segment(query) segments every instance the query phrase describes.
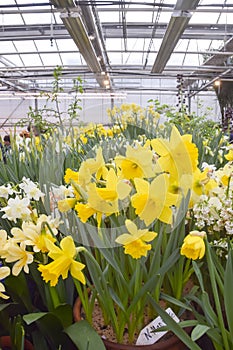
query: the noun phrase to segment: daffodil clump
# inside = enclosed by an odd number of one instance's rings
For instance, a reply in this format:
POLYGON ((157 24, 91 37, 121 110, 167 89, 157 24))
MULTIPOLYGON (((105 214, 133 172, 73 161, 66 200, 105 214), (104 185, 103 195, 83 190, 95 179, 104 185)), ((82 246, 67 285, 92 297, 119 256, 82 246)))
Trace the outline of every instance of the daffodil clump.
MULTIPOLYGON (((155 130, 157 129, 158 123, 160 119, 160 114, 156 111, 155 107, 151 102, 146 108, 142 108, 142 107, 134 103, 130 104, 123 104, 119 107, 115 106, 111 109, 107 110, 108 115, 112 123, 117 126, 122 131, 120 132, 129 131, 124 134, 134 136, 136 129, 134 128, 138 128, 144 133, 149 131, 155 134, 155 130), (133 126, 134 130, 130 130, 133 126)), ((137 131, 136 134, 137 136, 137 131)))
MULTIPOLYGON (((5 281, 0 284, 0 297, 4 299, 8 299, 8 277, 11 276, 16 278, 24 273, 30 280, 31 266, 35 265, 41 273, 42 277, 46 282, 50 281, 51 286, 56 285, 60 276, 64 279, 68 277, 68 272, 83 283, 85 283, 85 278, 82 272, 81 272, 85 265, 75 260, 78 254, 78 248, 76 248, 71 237, 60 238, 58 228, 61 223, 60 219, 43 214, 43 199, 45 195, 39 188, 38 184, 23 176, 22 182, 14 186, 7 184, 0 187, 1 219, 1 227, 6 229, 0 229, 0 257, 1 261, 0 274, 0 278, 5 281), (51 260, 55 260, 54 264, 51 260)), ((12 299, 11 288, 9 290, 10 296, 12 299)))
MULTIPOLYGON (((187 239, 184 243, 190 247, 181 250, 185 232, 186 212, 195 196, 195 186, 207 175, 198 170, 198 150, 190 135, 181 135, 177 129, 173 126, 169 139, 141 137, 130 142, 126 139, 118 144, 109 143, 98 144, 76 169, 67 168, 64 175, 65 187, 61 185, 62 197, 57 196, 57 204, 62 217, 74 239, 81 246, 85 246, 85 250, 79 252, 80 258, 85 267, 80 265, 79 277, 70 270, 89 321, 91 322, 93 302, 96 297, 102 309, 106 324, 110 323, 115 331, 118 341, 122 341, 124 330, 127 325, 129 332, 129 341, 133 341, 134 333, 143 326, 144 309, 149 307, 147 296, 148 291, 158 300, 161 290, 180 299, 185 285, 192 272, 189 268, 190 259, 203 258, 203 246, 187 239), (92 292, 90 301, 84 286, 84 278, 80 277, 84 273, 86 283, 92 292), (192 247, 193 253, 186 254, 188 248, 190 253, 192 247), (179 260, 179 269, 175 266, 179 260)), ((54 286, 58 280, 51 271, 60 267, 59 257, 61 250, 53 247, 49 242, 46 247, 52 247, 48 254, 55 262, 39 267, 45 281, 54 286)), ((60 274, 64 279, 67 275, 67 270, 60 274)), ((74 252, 73 246, 70 252, 74 252)))

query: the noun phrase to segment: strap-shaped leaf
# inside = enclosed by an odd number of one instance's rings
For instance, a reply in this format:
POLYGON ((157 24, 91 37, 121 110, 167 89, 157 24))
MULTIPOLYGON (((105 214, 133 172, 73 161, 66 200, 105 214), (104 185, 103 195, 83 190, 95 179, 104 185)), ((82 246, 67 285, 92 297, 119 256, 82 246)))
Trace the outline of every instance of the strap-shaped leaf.
POLYGON ((100 337, 96 332, 89 324, 87 321, 83 320, 75 323, 66 329, 65 332, 77 347, 80 350, 93 350, 91 349, 100 350, 105 350, 105 347, 100 337))

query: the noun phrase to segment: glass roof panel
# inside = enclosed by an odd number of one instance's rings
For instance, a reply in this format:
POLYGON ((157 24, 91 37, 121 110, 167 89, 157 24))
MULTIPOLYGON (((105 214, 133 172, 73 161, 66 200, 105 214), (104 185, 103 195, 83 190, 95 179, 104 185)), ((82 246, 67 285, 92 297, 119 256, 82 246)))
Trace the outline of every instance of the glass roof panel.
POLYGON ((25 66, 41 66, 42 64, 42 63, 38 54, 22 54, 20 55, 23 61, 25 66))
POLYGON ((59 50, 66 51, 78 51, 78 49, 76 45, 72 39, 58 39, 56 40, 59 50))
POLYGON ((22 18, 20 14, 9 14, 5 15, 3 13, 0 17, 0 24, 2 27, 10 25, 20 25, 24 24, 22 18))
POLYGON ((100 11, 98 12, 99 16, 101 22, 119 22, 119 13, 117 12, 102 12, 100 11))
POLYGON ((28 40, 26 41, 15 41, 14 44, 16 47, 16 48, 19 53, 22 52, 35 52, 37 51, 34 43, 33 40, 28 40))
POLYGON ((62 53, 61 55, 62 61, 64 65, 81 65, 82 63, 81 57, 79 53, 77 53, 73 52, 75 53, 70 54, 72 53, 62 53))
POLYGON ((16 50, 14 46, 12 41, 1 41, 0 39, 0 50, 1 54, 4 53, 12 53, 16 52, 16 50))
POLYGON ((184 60, 183 65, 192 66, 198 66, 203 63, 203 55, 193 54, 186 54, 184 60))
MULTIPOLYGON (((116 69, 124 75, 121 84, 140 87, 142 85, 152 85, 156 75, 151 75, 151 70, 161 46, 162 41, 166 30, 166 26, 170 19, 177 0, 150 1, 132 0, 126 1, 122 0, 117 2, 94 1, 97 17, 93 11, 94 6, 88 6, 84 9, 89 11, 94 20, 95 29, 98 33, 99 43, 93 43, 96 56, 102 56, 105 61, 101 63, 102 67, 111 74, 116 69), (140 75, 142 69, 151 79, 131 79, 133 74, 138 70, 140 75)), ((0 55, 6 54, 2 59, 0 67, 14 65, 27 68, 31 71, 34 66, 41 70, 44 66, 54 68, 62 63, 68 71, 67 77, 73 68, 77 64, 77 71, 81 72, 88 69, 88 84, 99 87, 93 75, 91 79, 91 58, 88 68, 85 59, 85 48, 82 56, 60 17, 60 10, 51 5, 49 1, 39 0, 35 1, 29 0, 6 0, 1 4, 0 23, 1 38, 0 43, 0 55), (53 46, 51 46, 51 21, 54 25, 53 36, 53 46)), ((172 76, 177 76, 180 65, 187 68, 180 71, 192 75, 191 68, 201 65, 205 55, 209 57, 208 52, 219 49, 232 40, 233 45, 232 32, 233 0, 200 0, 196 10, 190 20, 187 30, 180 34, 174 52, 169 57, 169 42, 164 51, 163 55, 168 53, 168 58, 162 71, 161 77, 168 66, 172 76)), ((73 2, 69 0, 56 0, 55 3, 61 3, 67 10, 73 2)), ((86 32, 93 32, 91 21, 87 17, 84 22, 86 26, 86 32)), ((224 55, 216 55, 220 66, 225 68, 224 55)), ((85 12, 80 5, 80 10, 85 20, 85 12)), ((120 79, 113 78, 117 85, 120 79)), ((231 51, 231 44, 226 49, 231 51)), ((90 53, 90 57, 96 57, 90 53)), ((12 69, 13 74, 17 71, 12 69)), ((82 45, 80 52, 84 49, 82 45)), ((214 74, 213 70, 210 74, 214 74)))
POLYGON ((172 13, 173 12, 161 12, 158 17, 158 23, 168 23, 171 17, 172 13))
POLYGON ((189 22, 189 24, 199 23, 202 24, 209 24, 216 23, 219 16, 219 13, 208 13, 208 16, 206 13, 196 12, 192 15, 192 16, 189 22))
POLYGON ((22 67, 23 66, 22 62, 20 58, 20 56, 16 55, 7 55, 6 59, 10 61, 12 66, 18 66, 22 67))
POLYGON ((26 8, 38 8, 38 4, 40 9, 49 7, 45 5, 42 5, 46 3, 44 0, 35 0, 37 1, 33 3, 31 0, 17 0, 13 2, 15 3, 14 4, 16 3, 20 5, 22 4, 27 5, 25 4, 31 5, 26 8))
POLYGON ((172 65, 170 66, 174 65, 178 65, 181 66, 183 63, 184 58, 184 54, 181 54, 173 53, 168 61, 167 65, 169 66, 172 65))
POLYGON ((48 53, 46 54, 40 54, 41 57, 44 65, 47 66, 60 65, 62 64, 61 60, 59 56, 59 54, 55 53, 48 53))
POLYGON ((43 13, 43 16, 38 16, 38 14, 36 13, 31 13, 29 14, 25 13, 24 15, 23 13, 23 17, 25 21, 25 22, 27 25, 40 24, 50 24, 51 22, 51 14, 47 13, 43 13))
POLYGON ((53 40, 53 44, 51 46, 51 42, 48 38, 47 40, 36 40, 34 41, 37 48, 39 52, 45 52, 47 51, 52 52, 57 51, 56 40, 53 40))
MULTIPOLYGON (((142 12, 144 11, 137 12, 133 11, 135 12, 126 12, 126 19, 127 21, 132 23, 135 22, 152 22, 152 13, 150 12, 142 12)), ((155 14, 156 16, 156 13, 155 14)))

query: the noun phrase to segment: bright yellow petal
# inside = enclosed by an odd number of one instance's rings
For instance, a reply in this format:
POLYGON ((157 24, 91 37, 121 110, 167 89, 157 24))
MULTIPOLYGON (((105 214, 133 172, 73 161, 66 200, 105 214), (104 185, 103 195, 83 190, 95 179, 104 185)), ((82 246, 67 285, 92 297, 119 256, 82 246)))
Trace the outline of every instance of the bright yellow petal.
POLYGON ((125 250, 125 254, 127 254, 131 255, 134 259, 138 259, 142 257, 143 256, 147 256, 147 253, 150 249, 151 251, 151 245, 149 244, 144 243, 143 241, 139 239, 131 243, 124 246, 125 250))
MULTIPOLYGON (((59 211, 64 212, 66 212, 71 209, 74 208, 75 204, 76 204, 77 200, 76 198, 65 198, 67 199, 59 200, 58 203, 58 207, 59 211)), ((78 195, 80 198, 79 194, 78 195)))
POLYGON ((156 232, 148 231, 142 235, 141 238, 142 240, 146 242, 150 242, 154 240, 157 236, 158 234, 156 232))
POLYGON ((73 261, 70 268, 70 272, 72 276, 73 277, 81 282, 81 283, 86 284, 85 276, 84 275, 81 271, 82 270, 85 268, 85 265, 79 262, 75 261, 73 261))
POLYGON ((128 218, 126 221, 125 219, 125 224, 128 231, 129 233, 130 231, 130 234, 134 236, 135 235, 136 235, 138 230, 136 224, 130 220, 128 218))
POLYGON ((76 212, 77 210, 78 216, 83 223, 85 223, 92 215, 96 213, 96 210, 92 208, 87 204, 79 203, 77 203, 75 207, 76 212))
POLYGON ((169 152, 170 151, 169 142, 166 140, 158 139, 155 139, 151 140, 151 145, 153 149, 158 155, 162 156, 166 156, 169 152))
POLYGON ((130 243, 134 241, 136 239, 131 235, 126 233, 124 234, 123 234, 116 238, 115 242, 120 244, 125 245, 130 243))
POLYGON ((72 237, 71 236, 67 236, 62 239, 60 243, 60 246, 64 253, 65 254, 68 256, 73 258, 76 254, 76 248, 72 237))
POLYGON ((172 222, 172 212, 171 208, 167 207, 163 207, 163 208, 158 218, 163 222, 167 224, 171 224, 172 222))
POLYGON ((135 183, 136 190, 138 194, 144 194, 148 195, 149 193, 150 186, 148 182, 148 181, 138 178, 135 178, 134 181, 134 185, 135 183))
POLYGON ((128 184, 122 181, 120 181, 119 183, 118 181, 117 187, 117 191, 118 197, 121 201, 122 200, 128 196, 130 194, 131 190, 131 186, 128 184))

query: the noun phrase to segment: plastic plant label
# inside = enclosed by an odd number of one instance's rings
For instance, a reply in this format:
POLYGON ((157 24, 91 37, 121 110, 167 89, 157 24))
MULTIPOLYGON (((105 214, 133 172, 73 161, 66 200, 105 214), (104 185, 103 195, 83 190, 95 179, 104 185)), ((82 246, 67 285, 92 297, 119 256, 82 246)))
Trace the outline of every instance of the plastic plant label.
MULTIPOLYGON (((148 345, 153 344, 159 340, 163 335, 167 333, 167 331, 155 332, 155 330, 161 327, 166 325, 160 316, 156 318, 145 327, 142 329, 140 333, 136 342, 136 345, 148 345)), ((170 317, 172 317, 175 322, 180 322, 179 318, 174 313, 171 308, 167 308, 165 311, 168 313, 170 317)))

